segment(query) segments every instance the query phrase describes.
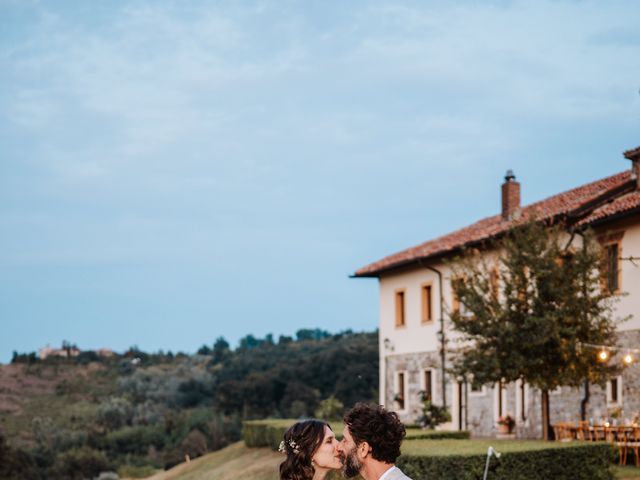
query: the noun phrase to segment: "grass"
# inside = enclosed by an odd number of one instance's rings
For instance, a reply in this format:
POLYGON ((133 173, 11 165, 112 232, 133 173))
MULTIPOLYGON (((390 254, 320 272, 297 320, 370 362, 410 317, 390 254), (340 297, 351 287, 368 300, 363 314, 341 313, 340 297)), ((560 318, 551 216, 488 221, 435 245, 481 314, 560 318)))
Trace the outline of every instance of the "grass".
POLYGON ((640 468, 633 466, 617 466, 616 464, 613 468, 616 479, 621 480, 640 480, 640 468))
POLYGON ((573 445, 569 442, 547 442, 539 440, 508 440, 486 439, 462 440, 413 440, 409 439, 402 444, 402 453, 409 455, 427 455, 442 456, 476 454, 485 454, 490 446, 501 453, 516 452, 531 450, 542 450, 552 448, 569 448, 573 445))
POLYGON ((282 453, 274 452, 267 448, 247 448, 243 442, 237 442, 221 450, 211 453, 187 463, 179 465, 167 471, 161 472, 151 476, 146 480, 237 480, 238 478, 254 480, 278 480, 278 467, 283 459, 282 453))
MULTIPOLYGON (((243 442, 237 442, 221 450, 211 453, 187 463, 179 465, 170 470, 157 473, 145 480, 236 480, 240 477, 244 480, 278 480, 278 466, 283 459, 282 455, 267 448, 247 448, 243 442)), ((403 452, 407 454, 418 453, 424 454, 426 450, 435 455, 444 455, 464 453, 485 453, 490 445, 500 452, 512 452, 535 449, 556 448, 568 448, 567 444, 538 441, 486 440, 442 440, 438 441, 422 440, 410 440, 403 443, 403 452)), ((616 480, 640 480, 640 469, 632 466, 621 467, 613 466, 616 480)))
POLYGON ((14 445, 28 448, 33 445, 34 440, 32 426, 34 418, 50 419, 53 429, 81 429, 86 425, 94 422, 100 399, 105 398, 116 390, 116 372, 98 364, 82 365, 55 364, 51 365, 37 364, 28 366, 24 365, 9 365, 0 367, 0 393, 17 399, 18 407, 17 411, 0 411, 0 425, 6 437, 11 439, 14 445))

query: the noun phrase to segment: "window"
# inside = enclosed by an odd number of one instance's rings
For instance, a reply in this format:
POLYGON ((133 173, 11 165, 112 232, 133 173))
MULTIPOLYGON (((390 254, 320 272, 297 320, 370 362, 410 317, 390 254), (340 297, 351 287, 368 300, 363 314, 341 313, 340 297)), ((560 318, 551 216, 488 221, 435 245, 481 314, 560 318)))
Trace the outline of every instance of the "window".
POLYGON ((454 290, 452 294, 453 295, 452 304, 452 309, 454 313, 459 313, 463 317, 467 318, 472 316, 471 312, 467 308, 464 303, 460 302, 460 300, 454 290))
POLYGON ((562 388, 563 387, 559 386, 552 390, 549 390, 549 395, 561 395, 562 393, 562 388))
POLYGON ((490 291, 492 300, 497 301, 499 294, 499 283, 500 275, 497 267, 491 269, 490 274, 490 291))
POLYGON ((396 378, 396 392, 394 400, 398 403, 398 410, 405 410, 406 404, 405 399, 406 401, 405 388, 405 372, 398 372, 396 378))
POLYGON ((423 381, 422 390, 424 394, 424 400, 433 401, 433 375, 432 370, 428 369, 429 370, 424 370, 423 375, 423 381))
POLYGON ((520 378, 516 383, 516 422, 526 422, 527 418, 527 408, 529 393, 529 389, 527 384, 520 378))
POLYGON ((610 380, 610 403, 618 403, 618 382, 617 378, 615 378, 610 380))
POLYGON ((482 385, 477 382, 472 378, 469 383, 469 394, 472 396, 484 396, 486 393, 486 386, 482 385))
POLYGON ((504 412, 505 403, 504 394, 504 386, 502 381, 501 381, 496 384, 497 398, 497 406, 498 416, 503 416, 504 412))
POLYGON ((603 283, 604 287, 608 292, 613 293, 618 292, 620 288, 620 276, 619 262, 620 252, 619 243, 611 243, 604 246, 603 271, 603 283))
POLYGON ((433 321, 432 310, 432 284, 424 284, 421 289, 422 305, 422 323, 430 323, 433 321))
POLYGON ((611 378, 607 384, 607 405, 622 405, 622 376, 611 378))
POLYGON ((401 327, 405 326, 405 294, 404 290, 396 291, 395 298, 395 327, 401 327))

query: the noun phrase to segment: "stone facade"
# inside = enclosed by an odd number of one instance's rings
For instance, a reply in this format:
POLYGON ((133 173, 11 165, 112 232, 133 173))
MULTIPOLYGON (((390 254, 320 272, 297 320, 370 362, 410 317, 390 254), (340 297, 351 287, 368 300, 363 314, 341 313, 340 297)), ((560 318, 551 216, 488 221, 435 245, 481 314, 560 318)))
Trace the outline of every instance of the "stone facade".
MULTIPOLYGON (((516 421, 514 432, 517 438, 538 438, 542 437, 541 420, 541 391, 514 383, 502 386, 502 402, 498 401, 498 386, 485 386, 473 392, 471 385, 458 382, 447 375, 446 399, 453 418, 451 423, 442 427, 449 429, 469 429, 474 437, 489 437, 497 434, 497 420, 500 415, 511 415, 516 421)), ((420 413, 421 405, 419 392, 425 389, 424 371, 431 370, 433 400, 437 404, 442 404, 441 369, 439 355, 433 352, 390 354, 385 356, 385 382, 384 401, 385 405, 395 408, 403 421, 408 424, 414 423, 420 413), (404 409, 396 399, 399 392, 398 373, 404 374, 404 409)), ((620 385, 617 403, 611 403, 610 382, 603 388, 597 385, 589 385, 589 400, 586 406, 586 419, 596 422, 609 417, 618 409, 621 421, 631 421, 640 411, 640 365, 633 364, 623 369, 618 381, 620 385)), ((565 386, 549 394, 551 423, 568 421, 575 422, 580 420, 581 403, 585 394, 584 387, 574 388, 565 386)), ((620 331, 619 339, 622 355, 625 348, 635 349, 640 343, 640 330, 620 331)), ((621 354, 611 361, 620 361, 621 354)))

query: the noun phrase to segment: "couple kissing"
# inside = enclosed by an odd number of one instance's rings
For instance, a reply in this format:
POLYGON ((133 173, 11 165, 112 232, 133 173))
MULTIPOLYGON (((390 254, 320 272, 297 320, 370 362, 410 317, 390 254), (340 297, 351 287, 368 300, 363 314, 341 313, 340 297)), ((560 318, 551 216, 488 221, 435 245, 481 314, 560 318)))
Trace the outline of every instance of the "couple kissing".
POLYGON ((329 424, 321 420, 306 420, 298 422, 287 430, 280 445, 280 451, 286 454, 286 458, 280 466, 280 480, 323 480, 331 470, 342 470, 344 477, 351 478, 359 474, 365 480, 412 480, 394 465, 400 454, 400 446, 405 434, 405 429, 395 412, 387 411, 383 406, 358 403, 344 415, 343 440, 338 441, 329 424))

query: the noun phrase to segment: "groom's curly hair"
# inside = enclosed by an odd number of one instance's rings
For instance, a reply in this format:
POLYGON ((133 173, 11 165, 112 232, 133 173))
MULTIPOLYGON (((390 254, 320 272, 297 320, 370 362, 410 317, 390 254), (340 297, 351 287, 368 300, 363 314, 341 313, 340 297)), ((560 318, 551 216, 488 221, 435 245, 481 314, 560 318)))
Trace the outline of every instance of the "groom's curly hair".
POLYGON ((372 456, 375 460, 393 464, 400 455, 400 446, 406 434, 405 428, 395 412, 387 411, 383 406, 371 404, 358 403, 344 415, 344 421, 357 446, 366 440, 372 450, 372 456))

